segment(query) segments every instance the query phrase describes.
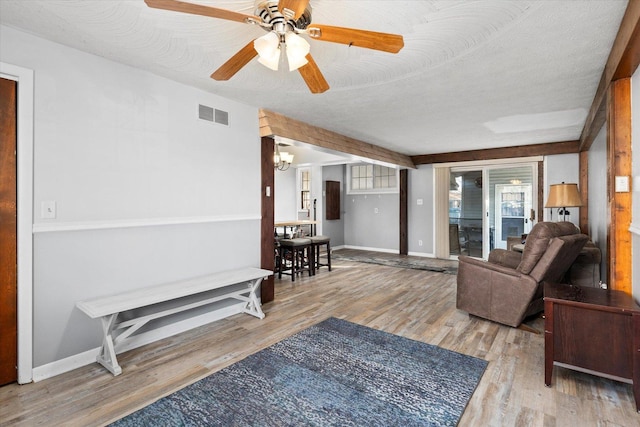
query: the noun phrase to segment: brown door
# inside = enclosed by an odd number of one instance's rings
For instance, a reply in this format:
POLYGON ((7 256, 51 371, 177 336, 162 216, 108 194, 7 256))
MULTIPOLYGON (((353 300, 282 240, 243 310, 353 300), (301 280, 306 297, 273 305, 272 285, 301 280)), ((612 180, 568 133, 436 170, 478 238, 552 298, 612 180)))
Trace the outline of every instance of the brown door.
POLYGON ((16 120, 16 104, 17 82, 0 78, 0 386, 17 380, 17 220, 16 153, 17 145, 16 120))

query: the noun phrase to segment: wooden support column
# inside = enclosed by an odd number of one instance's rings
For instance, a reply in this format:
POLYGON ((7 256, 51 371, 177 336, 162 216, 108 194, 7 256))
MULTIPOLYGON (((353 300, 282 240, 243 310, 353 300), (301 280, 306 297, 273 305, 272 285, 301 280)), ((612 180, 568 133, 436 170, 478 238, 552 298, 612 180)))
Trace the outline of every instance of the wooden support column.
POLYGON ((408 255, 408 179, 408 170, 403 168, 400 172, 400 209, 399 228, 400 226, 399 234, 400 238, 399 245, 399 255, 408 255))
POLYGON ((632 276, 631 237, 629 229, 631 222, 631 192, 616 192, 615 183, 615 176, 628 177, 629 181, 632 175, 631 162, 631 78, 612 81, 609 91, 608 100, 608 138, 607 142, 608 190, 609 223, 607 248, 608 260, 608 284, 611 289, 620 290, 631 295, 632 287, 632 276))
POLYGON ((579 153, 579 186, 580 194, 583 205, 580 209, 579 224, 580 229, 583 234, 589 234, 589 215, 588 196, 589 192, 588 181, 588 151, 583 151, 579 153))
MULTIPOLYGON (((261 263, 260 267, 267 270, 274 270, 275 255, 274 234, 274 166, 273 162, 274 144, 274 139, 271 137, 261 137, 261 214, 262 218, 261 223, 261 263)), ((270 276, 261 283, 261 301, 263 304, 274 300, 274 276, 270 276)))
POLYGON ((538 198, 537 215, 536 222, 544 222, 544 202, 545 204, 544 195, 544 161, 539 161, 537 167, 538 192, 538 198))

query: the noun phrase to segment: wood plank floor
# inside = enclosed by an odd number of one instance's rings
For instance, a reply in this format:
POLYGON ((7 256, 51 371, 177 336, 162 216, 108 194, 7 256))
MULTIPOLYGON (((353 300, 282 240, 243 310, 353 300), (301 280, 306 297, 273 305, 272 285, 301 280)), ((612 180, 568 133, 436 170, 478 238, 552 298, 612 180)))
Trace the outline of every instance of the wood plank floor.
MULTIPOLYGON (((315 277, 300 278, 293 284, 289 277, 276 282, 276 300, 263 306, 267 317, 262 320, 242 314, 124 353, 119 358, 124 373, 115 378, 99 365, 93 364, 41 382, 19 386, 15 384, 0 387, 0 426, 66 425, 81 426, 104 425, 150 403, 155 400, 328 317, 333 316, 488 360, 488 367, 460 422, 460 426, 640 426, 640 414, 636 413, 630 385, 555 367, 552 388, 544 387, 544 354, 543 335, 503 326, 468 315, 455 309, 455 276, 432 272, 342 261, 336 261, 332 273, 323 268, 315 277)), ((542 319, 537 319, 530 325, 542 331, 542 319)))

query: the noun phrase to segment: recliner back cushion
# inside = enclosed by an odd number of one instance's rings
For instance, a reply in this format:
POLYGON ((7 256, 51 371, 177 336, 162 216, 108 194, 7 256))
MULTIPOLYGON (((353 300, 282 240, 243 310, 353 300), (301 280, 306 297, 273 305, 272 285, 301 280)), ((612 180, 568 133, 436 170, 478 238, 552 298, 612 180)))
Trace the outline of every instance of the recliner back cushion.
POLYGON ((548 249, 529 275, 538 282, 542 282, 544 280, 554 282, 560 282, 573 263, 588 240, 588 236, 581 234, 570 235, 557 237, 551 239, 548 249))
POLYGON ((540 222, 535 225, 527 237, 521 261, 516 269, 523 274, 529 274, 539 261, 542 256, 547 250, 550 240, 554 237, 569 235, 579 233, 579 231, 573 223, 567 222, 540 222))

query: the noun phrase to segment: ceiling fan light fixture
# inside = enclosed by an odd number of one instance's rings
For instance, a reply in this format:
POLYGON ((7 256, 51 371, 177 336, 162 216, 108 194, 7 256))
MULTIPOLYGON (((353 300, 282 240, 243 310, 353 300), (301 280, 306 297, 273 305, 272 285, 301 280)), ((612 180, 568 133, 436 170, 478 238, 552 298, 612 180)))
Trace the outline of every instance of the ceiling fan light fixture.
POLYGON ((315 94, 324 92, 329 89, 329 85, 309 51, 310 47, 307 41, 298 35, 305 34, 312 39, 392 53, 397 53, 404 47, 404 41, 401 35, 349 28, 312 24, 312 8, 309 0, 255 0, 253 15, 243 13, 184 0, 143 0, 151 8, 202 16, 260 26, 268 34, 249 42, 210 75, 215 81, 227 81, 257 56, 260 63, 273 70, 278 71, 283 49, 287 57, 290 72, 297 69, 311 92, 315 94))
POLYGON ((270 32, 265 35, 258 38, 254 42, 254 47, 259 56, 258 62, 271 69, 277 72, 280 56, 280 37, 274 32, 270 32))
POLYGON ((286 52, 289 65, 289 71, 293 71, 308 63, 306 57, 310 51, 310 45, 305 39, 292 32, 288 32, 285 36, 286 52))

